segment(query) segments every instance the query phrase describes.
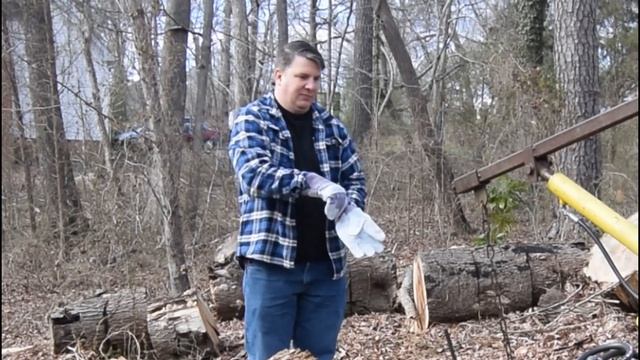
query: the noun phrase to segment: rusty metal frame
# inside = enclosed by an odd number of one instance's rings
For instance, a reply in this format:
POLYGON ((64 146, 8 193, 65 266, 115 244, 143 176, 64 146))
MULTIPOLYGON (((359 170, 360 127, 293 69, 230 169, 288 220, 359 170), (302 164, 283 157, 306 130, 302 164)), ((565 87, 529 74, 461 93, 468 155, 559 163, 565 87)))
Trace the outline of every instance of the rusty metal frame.
POLYGON ((452 184, 454 192, 458 194, 465 193, 482 187, 495 178, 499 176, 524 166, 529 166, 530 170, 529 176, 536 179, 539 166, 548 166, 548 155, 570 145, 638 116, 638 98, 635 98, 575 125, 561 132, 551 136, 515 153, 484 167, 472 171, 455 179, 452 184))

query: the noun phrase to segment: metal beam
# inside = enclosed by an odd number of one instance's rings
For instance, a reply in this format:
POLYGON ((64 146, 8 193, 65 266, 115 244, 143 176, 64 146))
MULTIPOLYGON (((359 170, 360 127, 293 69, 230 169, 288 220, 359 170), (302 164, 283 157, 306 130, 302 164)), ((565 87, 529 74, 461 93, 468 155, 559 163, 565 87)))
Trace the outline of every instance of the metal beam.
POLYGON ((544 158, 548 155, 559 150, 614 126, 638 116, 638 97, 588 119, 569 128, 536 143, 532 146, 526 148, 484 167, 472 171, 455 179, 452 184, 455 193, 464 193, 483 186, 495 178, 528 164, 535 164, 536 159, 544 158))

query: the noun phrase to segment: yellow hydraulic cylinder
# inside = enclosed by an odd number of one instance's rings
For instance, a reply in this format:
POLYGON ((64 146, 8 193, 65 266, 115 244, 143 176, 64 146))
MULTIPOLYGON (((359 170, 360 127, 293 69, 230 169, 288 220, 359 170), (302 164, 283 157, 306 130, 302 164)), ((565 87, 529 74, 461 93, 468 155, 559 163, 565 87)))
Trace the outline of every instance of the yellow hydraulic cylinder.
POLYGON ((632 223, 614 211, 594 196, 564 175, 560 173, 556 173, 548 177, 547 188, 563 202, 570 206, 597 226, 603 231, 609 234, 620 242, 635 254, 638 255, 638 226, 632 223))

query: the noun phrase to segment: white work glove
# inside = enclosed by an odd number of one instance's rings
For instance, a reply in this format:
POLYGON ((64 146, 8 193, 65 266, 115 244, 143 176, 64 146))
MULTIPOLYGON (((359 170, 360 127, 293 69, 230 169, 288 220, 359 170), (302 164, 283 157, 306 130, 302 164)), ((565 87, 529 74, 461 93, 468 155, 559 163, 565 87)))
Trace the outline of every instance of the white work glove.
POLYGON ((343 215, 336 221, 336 230, 339 237, 356 259, 365 256, 371 256, 384 250, 383 242, 385 238, 385 234, 370 217, 370 216, 353 204, 349 204, 343 215))
POLYGON ((326 203, 324 211, 329 220, 337 220, 347 207, 349 201, 345 189, 341 186, 332 182, 317 174, 308 171, 305 176, 309 188, 303 191, 302 194, 308 196, 322 199, 326 203))

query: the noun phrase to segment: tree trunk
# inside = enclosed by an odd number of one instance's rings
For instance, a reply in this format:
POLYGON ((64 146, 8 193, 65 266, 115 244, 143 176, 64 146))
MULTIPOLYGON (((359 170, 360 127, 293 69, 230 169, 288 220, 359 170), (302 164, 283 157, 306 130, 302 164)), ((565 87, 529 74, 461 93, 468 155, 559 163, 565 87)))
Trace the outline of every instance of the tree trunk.
POLYGON ((185 112, 186 86, 186 55, 188 31, 190 27, 190 1, 178 0, 172 0, 167 4, 166 11, 167 15, 163 50, 162 73, 162 116, 159 131, 159 144, 163 170, 162 179, 164 192, 159 199, 162 205, 162 218, 163 240, 166 246, 169 275, 170 290, 172 295, 180 294, 190 288, 190 284, 187 272, 182 224, 182 212, 180 207, 178 187, 181 171, 181 153, 183 141, 175 133, 179 133, 185 112))
POLYGON ((145 289, 132 289, 113 293, 101 293, 73 304, 55 309, 49 316, 51 336, 53 343, 53 354, 63 353, 67 348, 81 341, 85 348, 106 351, 110 348, 119 349, 125 349, 131 339, 127 336, 126 331, 130 332, 141 344, 144 349, 147 345, 147 295, 145 289))
POLYGON ((521 46, 520 44, 519 54, 529 67, 542 66, 543 62, 544 44, 544 37, 545 21, 547 4, 547 0, 519 0, 516 2, 517 12, 519 19, 517 26, 518 34, 520 38, 521 46))
POLYGON ((192 149, 192 158, 190 178, 190 185, 187 196, 187 229, 194 237, 194 241, 197 234, 198 222, 199 195, 201 174, 202 149, 203 143, 201 127, 205 120, 206 109, 207 105, 207 94, 209 74, 211 67, 211 37, 213 17, 213 0, 205 0, 203 5, 204 7, 204 19, 202 45, 201 44, 197 68, 197 85, 196 94, 195 115, 192 120, 191 127, 193 136, 192 149))
POLYGON ((309 0, 309 41, 313 46, 317 48, 317 22, 316 18, 317 10, 317 0, 309 0))
MULTIPOLYGON (((532 244, 496 246, 492 261, 490 248, 460 248, 440 249, 419 253, 423 266, 428 302, 430 320, 437 322, 461 321, 500 314, 500 308, 496 298, 499 294, 505 313, 524 310, 537 305, 539 299, 547 290, 555 286, 563 287, 567 280, 580 276, 588 260, 588 251, 583 247, 576 245, 532 244), (493 265, 495 268, 495 285, 492 280, 493 265)), ((398 294, 406 314, 410 315, 415 312, 412 300, 412 266, 405 270, 403 284, 398 294)))
POLYGON ((279 55, 283 48, 288 42, 288 25, 287 4, 287 0, 276 0, 276 13, 278 28, 278 53, 279 55))
POLYGON ((249 35, 248 29, 246 5, 245 0, 234 0, 233 17, 234 21, 233 32, 233 38, 235 42, 234 49, 235 74, 234 99, 236 108, 246 105, 249 101, 249 97, 251 88, 251 84, 252 74, 249 72, 251 67, 250 62, 249 35))
MULTIPOLYGON (((348 262, 348 274, 349 280, 347 306, 347 314, 363 314, 373 312, 389 312, 393 311, 396 294, 396 261, 391 255, 382 254, 375 257, 356 260, 350 258, 348 262)), ((244 301, 242 291, 242 283, 243 271, 233 259, 237 233, 231 233, 225 240, 223 244, 216 251, 215 265, 209 269, 210 289, 212 300, 214 304, 213 311, 221 321, 242 318, 244 310, 244 301)))
MULTIPOLYGON (((598 68, 598 43, 596 31, 597 9, 599 3, 595 0, 580 0, 563 1, 555 0, 554 5, 554 27, 554 57, 556 76, 560 92, 564 100, 559 129, 565 129, 599 113, 599 105, 600 90, 598 68)), ((575 178, 578 184, 597 196, 599 184, 602 176, 602 162, 600 136, 595 135, 561 152, 560 168, 571 178, 575 178)))
POLYGON ((356 0, 356 10, 355 14, 356 22, 354 32, 355 33, 353 63, 354 64, 353 75, 354 79, 353 84, 354 97, 353 95, 352 116, 353 125, 352 132, 357 143, 363 143, 366 135, 370 130, 371 126, 373 95, 373 83, 372 79, 373 69, 373 9, 371 0, 356 0))
POLYGON ((252 0, 248 18, 249 34, 248 50, 249 57, 247 62, 248 66, 248 73, 250 77, 250 83, 248 84, 249 100, 257 97, 257 90, 258 84, 257 80, 259 76, 256 73, 257 52, 258 48, 257 44, 258 40, 258 26, 260 14, 260 0, 252 0))
POLYGON ((12 54, 14 47, 11 40, 8 27, 6 23, 6 19, 3 15, 2 20, 2 86, 3 98, 2 121, 14 124, 14 115, 7 111, 12 108, 15 113, 19 135, 20 160, 22 164, 24 173, 24 182, 26 186, 29 220, 31 235, 34 236, 37 229, 35 211, 34 193, 32 173, 33 160, 34 156, 33 147, 27 142, 25 132, 24 119, 16 77, 15 68, 12 54), (5 108, 5 97, 10 100, 11 104, 7 103, 5 108))
POLYGON ((105 117, 102 110, 102 99, 100 94, 100 90, 94 64, 92 51, 94 26, 90 6, 90 0, 85 0, 81 10, 83 13, 85 24, 83 40, 83 53, 91 81, 93 106, 96 112, 98 125, 102 139, 102 143, 105 166, 107 170, 109 177, 113 177, 113 170, 111 160, 111 139, 105 123, 105 117))
POLYGON ((215 319, 204 302, 197 293, 191 293, 174 298, 157 302, 148 306, 148 324, 150 343, 154 353, 161 359, 181 359, 188 355, 198 354, 200 360, 220 355, 219 346, 219 335, 215 319))
POLYGON ((84 349, 107 353, 111 351, 128 355, 132 358, 139 358, 144 353, 153 352, 158 358, 165 359, 179 358, 180 355, 201 354, 204 359, 206 354, 219 356, 219 334, 215 318, 197 292, 189 292, 177 297, 157 301, 148 306, 146 289, 138 288, 111 293, 100 293, 93 297, 79 301, 70 305, 57 308, 49 316, 50 328, 54 354, 59 354, 79 345, 84 349), (132 348, 132 338, 136 339, 137 348, 132 348))
POLYGON ((453 223, 456 228, 465 232, 470 232, 470 226, 464 214, 459 198, 453 193, 453 189, 449 186, 454 178, 449 162, 441 147, 436 146, 435 132, 427 110, 428 102, 426 97, 421 91, 419 81, 408 52, 386 0, 380 0, 378 11, 381 21, 382 28, 389 47, 397 64, 406 91, 410 109, 414 119, 413 123, 416 129, 417 140, 434 169, 435 179, 444 179, 443 183, 448 187, 440 189, 444 194, 445 203, 451 210, 453 223))
POLYGON ((56 63, 50 5, 48 0, 30 0, 25 2, 24 21, 26 36, 26 54, 30 65, 29 74, 29 86, 34 118, 37 125, 40 152, 47 182, 47 193, 51 204, 56 209, 50 212, 52 217, 51 222, 57 228, 60 250, 60 256, 63 257, 68 248, 66 243, 69 236, 86 229, 87 221, 84 216, 77 187, 75 183, 60 105, 60 101, 57 86, 56 63))
POLYGON ((231 108, 231 104, 230 100, 232 92, 231 87, 231 61, 230 63, 231 55, 231 31, 232 1, 225 1, 224 6, 223 33, 223 39, 221 47, 221 59, 222 67, 220 73, 220 79, 221 83, 224 88, 222 92, 221 103, 221 114, 220 119, 227 119, 231 108))

